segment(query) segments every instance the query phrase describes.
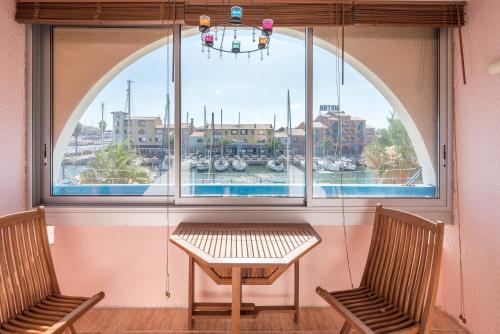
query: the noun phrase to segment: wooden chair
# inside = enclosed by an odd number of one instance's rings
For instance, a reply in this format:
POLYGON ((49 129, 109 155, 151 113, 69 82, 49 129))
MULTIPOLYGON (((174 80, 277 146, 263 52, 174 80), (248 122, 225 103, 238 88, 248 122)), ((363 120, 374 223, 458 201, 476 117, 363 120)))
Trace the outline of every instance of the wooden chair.
POLYGON ((444 231, 444 225, 440 222, 435 223, 414 215, 396 210, 384 208, 377 206, 370 249, 366 265, 359 288, 344 291, 328 292, 318 286, 317 293, 327 301, 346 320, 340 333, 347 334, 352 327, 362 333, 425 333, 434 303, 439 277, 444 231))
POLYGON ((88 310, 105 297, 102 291, 90 298, 82 297, 73 297, 61 295, 55 273, 47 237, 44 209, 40 207, 34 210, 0 217, 0 333, 60 333, 69 328, 74 333, 73 323, 88 310))

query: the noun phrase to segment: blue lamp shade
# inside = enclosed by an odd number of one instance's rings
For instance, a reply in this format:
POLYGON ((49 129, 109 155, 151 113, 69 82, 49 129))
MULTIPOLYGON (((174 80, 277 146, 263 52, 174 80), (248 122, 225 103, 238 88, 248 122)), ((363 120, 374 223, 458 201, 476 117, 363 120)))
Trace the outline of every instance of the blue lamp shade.
POLYGON ((241 7, 237 6, 233 6, 232 8, 231 6, 231 23, 235 23, 237 24, 241 23, 243 10, 241 7))

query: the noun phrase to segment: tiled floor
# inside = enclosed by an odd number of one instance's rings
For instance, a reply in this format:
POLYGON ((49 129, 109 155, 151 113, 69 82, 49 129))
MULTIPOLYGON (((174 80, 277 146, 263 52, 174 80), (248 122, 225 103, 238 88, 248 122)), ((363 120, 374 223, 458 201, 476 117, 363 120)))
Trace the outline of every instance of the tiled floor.
MULTIPOLYGON (((230 326, 230 318, 206 319, 196 319, 192 332, 187 330, 187 309, 174 308, 98 308, 90 311, 76 323, 76 330, 80 333, 115 333, 119 332, 138 333, 152 332, 169 334, 180 333, 228 333, 230 326)), ((337 334, 342 323, 341 319, 331 308, 301 308, 300 325, 295 325, 291 314, 281 313, 262 313, 257 318, 249 319, 242 319, 241 324, 242 333, 276 333, 307 334, 337 334)), ((468 333, 456 321, 437 309, 432 320, 430 333, 437 334, 464 334, 468 333)))

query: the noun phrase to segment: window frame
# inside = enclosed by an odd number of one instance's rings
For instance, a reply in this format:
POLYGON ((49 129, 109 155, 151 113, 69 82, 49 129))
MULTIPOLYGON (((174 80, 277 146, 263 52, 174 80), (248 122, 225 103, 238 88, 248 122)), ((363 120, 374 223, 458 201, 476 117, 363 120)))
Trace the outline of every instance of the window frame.
MULTIPOLYGON (((342 205, 357 210, 374 206, 380 202, 392 207, 451 211, 451 200, 452 170, 447 161, 452 161, 451 136, 452 88, 452 55, 451 34, 448 28, 437 29, 438 38, 438 100, 436 125, 438 129, 437 142, 436 173, 437 177, 436 188, 437 198, 389 198, 379 197, 313 198, 313 173, 312 169, 313 151, 313 36, 313 28, 304 28, 306 60, 305 68, 306 106, 305 122, 306 126, 306 155, 305 196, 297 198, 263 197, 181 197, 180 159, 175 159, 176 163, 173 188, 175 195, 161 196, 138 196, 134 195, 116 196, 89 195, 83 196, 55 196, 51 195, 52 179, 52 63, 52 30, 55 26, 41 25, 33 25, 31 33, 32 39, 32 48, 31 125, 32 131, 28 134, 32 147, 31 157, 32 177, 30 186, 32 190, 31 200, 32 204, 83 206, 131 205, 142 206, 162 206, 167 205, 177 207, 193 206, 220 207, 242 206, 247 207, 256 206, 273 207, 278 210, 288 206, 297 207, 338 210, 342 205)), ((181 156, 181 72, 181 25, 174 25, 173 30, 173 61, 175 108, 174 156, 181 156)))

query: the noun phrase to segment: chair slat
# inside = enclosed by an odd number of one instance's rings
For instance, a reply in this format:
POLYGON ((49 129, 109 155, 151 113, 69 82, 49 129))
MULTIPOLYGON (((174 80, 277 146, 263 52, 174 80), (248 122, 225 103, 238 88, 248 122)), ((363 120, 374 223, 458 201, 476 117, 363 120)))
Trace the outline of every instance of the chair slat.
POLYGON ((21 261, 20 244, 18 238, 18 234, 19 226, 14 225, 10 227, 11 229, 11 235, 10 235, 14 259, 20 286, 20 296, 22 300, 21 307, 24 311, 30 304, 28 283, 24 268, 23 262, 21 261))
POLYGON ((33 305, 38 301, 37 297, 36 289, 36 285, 31 268, 29 254, 28 249, 27 251, 28 244, 26 241, 26 235, 25 231, 24 224, 16 226, 17 233, 17 237, 19 245, 20 260, 21 260, 25 275, 27 286, 27 298, 29 305, 33 305))
POLYGON ((31 275, 31 279, 33 283, 34 289, 34 296, 35 302, 42 301, 46 294, 43 289, 43 283, 41 280, 41 275, 39 274, 38 267, 36 263, 36 249, 33 248, 33 237, 30 231, 31 230, 29 221, 23 224, 23 234, 29 267, 29 271, 31 275))
MULTIPOLYGON (((40 223, 38 227, 41 238, 43 248, 45 263, 48 269, 48 273, 50 280, 51 284, 50 288, 53 293, 61 293, 58 285, 55 271, 48 241, 48 237, 46 225, 45 216, 42 211, 40 215, 40 223)), ((41 211, 40 207, 38 210, 41 211)))
POLYGON ((2 277, 2 289, 4 290, 4 294, 7 307, 4 316, 6 319, 13 317, 15 314, 15 304, 13 292, 12 279, 9 269, 6 251, 7 247, 8 248, 5 228, 0 230, 1 235, 0 252, 1 273, 2 277))
POLYGON ((5 248, 6 264, 9 272, 10 278, 10 284, 11 292, 14 298, 13 299, 15 308, 13 311, 14 315, 19 314, 22 310, 22 299, 21 286, 18 277, 18 272, 17 267, 15 264, 14 256, 14 252, 12 248, 12 230, 14 226, 10 226, 5 228, 4 229, 4 244, 5 248))
POLYGON ((40 245, 40 235, 38 235, 38 231, 39 217, 36 217, 34 220, 28 223, 30 236, 31 245, 34 256, 34 261, 36 270, 41 287, 42 297, 44 298, 52 293, 51 289, 49 289, 49 279, 47 271, 45 269, 45 258, 41 252, 42 248, 40 245))

